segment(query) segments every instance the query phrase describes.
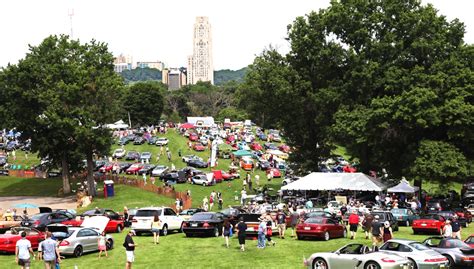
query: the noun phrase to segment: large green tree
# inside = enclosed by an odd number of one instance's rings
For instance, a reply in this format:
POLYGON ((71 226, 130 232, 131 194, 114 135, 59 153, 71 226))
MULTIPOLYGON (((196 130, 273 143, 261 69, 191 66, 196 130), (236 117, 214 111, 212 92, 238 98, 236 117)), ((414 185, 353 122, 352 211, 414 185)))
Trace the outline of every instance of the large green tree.
POLYGON ((166 86, 158 82, 138 82, 131 85, 127 88, 123 97, 123 107, 125 116, 129 113, 133 126, 139 126, 159 123, 158 122, 162 114, 164 106, 164 102, 163 93, 167 91, 166 86))

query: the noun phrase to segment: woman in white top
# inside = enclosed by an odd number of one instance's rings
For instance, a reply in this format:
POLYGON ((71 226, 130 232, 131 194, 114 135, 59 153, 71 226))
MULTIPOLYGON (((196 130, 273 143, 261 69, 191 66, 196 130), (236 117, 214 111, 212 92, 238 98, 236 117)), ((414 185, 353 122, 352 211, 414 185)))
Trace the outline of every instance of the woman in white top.
POLYGON ((452 227, 450 223, 451 223, 450 220, 446 220, 445 226, 444 227, 442 231, 442 236, 447 238, 451 238, 452 236, 452 227))

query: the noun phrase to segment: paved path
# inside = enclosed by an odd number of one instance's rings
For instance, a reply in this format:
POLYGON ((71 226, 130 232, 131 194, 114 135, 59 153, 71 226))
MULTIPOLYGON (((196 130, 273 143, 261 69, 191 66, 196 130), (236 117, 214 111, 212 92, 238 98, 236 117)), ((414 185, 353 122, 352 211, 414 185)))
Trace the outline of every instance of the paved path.
MULTIPOLYGON (((4 211, 9 208, 12 208, 14 204, 26 203, 33 204, 39 206, 50 207, 53 209, 76 209, 75 196, 61 198, 49 197, 20 196, 9 196, 7 197, 0 197, 0 208, 4 211)), ((31 215, 39 212, 39 209, 29 209, 28 212, 31 215)), ((18 208, 18 212, 22 212, 23 209, 18 208)))

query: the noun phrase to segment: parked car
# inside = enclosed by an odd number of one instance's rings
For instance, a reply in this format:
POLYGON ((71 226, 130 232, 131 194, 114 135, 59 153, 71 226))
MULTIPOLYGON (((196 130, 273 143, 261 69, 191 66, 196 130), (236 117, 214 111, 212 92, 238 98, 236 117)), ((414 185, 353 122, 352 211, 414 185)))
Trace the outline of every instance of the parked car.
POLYGON ((140 163, 136 163, 132 164, 126 171, 126 174, 137 174, 139 170, 143 168, 144 164, 140 163))
POLYGON ((289 153, 291 150, 291 148, 287 145, 283 144, 279 146, 278 149, 283 152, 285 153, 289 153))
POLYGON ((191 184, 194 184, 206 186, 211 186, 216 184, 215 179, 214 181, 213 174, 211 173, 209 174, 202 175, 204 174, 202 174, 193 176, 191 179, 191 184))
POLYGON ((270 167, 270 169, 269 167, 266 171, 267 176, 270 172, 271 174, 272 172, 273 178, 281 178, 282 176, 282 175, 279 169, 270 167))
POLYGON ((143 152, 142 154, 141 152, 140 159, 141 161, 147 163, 149 163, 151 160, 152 155, 151 152, 143 152))
POLYGON ((439 234, 441 234, 444 226, 445 224, 445 219, 443 216, 436 214, 426 214, 428 215, 421 216, 419 220, 414 220, 412 223, 412 227, 414 234, 417 234, 423 232, 429 232, 439 234))
POLYGON ((469 204, 466 206, 466 210, 472 214, 474 214, 474 204, 469 204))
POLYGON ((332 238, 343 237, 347 237, 347 231, 345 226, 340 224, 336 220, 329 218, 313 217, 305 220, 304 223, 297 224, 296 230, 297 238, 300 240, 307 237, 312 237, 321 238, 326 241, 332 238))
POLYGON ((182 157, 182 161, 186 163, 191 160, 201 160, 202 162, 202 158, 196 155, 186 155, 182 157))
POLYGON ((108 173, 112 171, 114 166, 114 163, 112 162, 108 162, 103 165, 103 166, 99 168, 99 172, 106 173, 108 173))
POLYGON ((337 215, 338 214, 328 212, 321 209, 315 209, 317 210, 313 210, 304 214, 303 217, 304 220, 311 218, 326 218, 331 219, 338 223, 340 223, 342 219, 341 216, 337 215))
POLYGON ((125 149, 119 148, 115 150, 113 154, 113 158, 121 159, 121 158, 125 157, 126 151, 125 149))
POLYGON ((458 239, 448 238, 438 236, 434 237, 430 237, 424 240, 423 244, 436 251, 440 253, 448 259, 448 264, 449 268, 461 267, 465 268, 467 267, 474 268, 474 249, 472 248, 464 242, 458 239))
POLYGON ((275 144, 271 143, 267 143, 269 142, 265 143, 264 142, 264 146, 265 150, 278 150, 278 148, 275 144))
POLYGON ((258 166, 256 167, 262 170, 266 170, 270 168, 271 166, 270 162, 266 160, 262 159, 261 159, 257 162, 256 166, 258 166))
POLYGON ((373 211, 372 210, 371 215, 375 217, 377 214, 379 217, 379 221, 383 223, 383 222, 387 221, 389 222, 392 229, 392 231, 398 231, 399 229, 398 222, 397 220, 390 211, 373 211))
POLYGON ((48 225, 56 223, 60 223, 64 221, 70 220, 74 220, 76 217, 75 215, 69 212, 65 211, 56 211, 54 212, 40 213, 32 216, 28 219, 24 219, 21 223, 21 226, 25 227, 34 228, 41 231, 44 231, 48 225))
POLYGON ((163 174, 160 178, 163 182, 167 182, 168 184, 179 183, 184 183, 186 182, 186 178, 184 176, 180 176, 180 175, 178 172, 174 171, 175 172, 171 172, 163 174))
POLYGON ((190 134, 189 135, 189 140, 195 142, 193 141, 198 141, 199 138, 197 134, 193 133, 192 133, 190 134))
POLYGON ((206 212, 203 209, 199 208, 188 208, 190 209, 186 209, 180 212, 179 215, 186 221, 190 219, 194 214, 201 212, 206 212))
POLYGON ((253 161, 249 158, 242 158, 240 161, 240 167, 245 170, 248 171, 252 170, 254 165, 253 161))
POLYGON ((466 223, 465 227, 467 227, 470 225, 468 224, 472 222, 472 213, 466 209, 464 208, 453 208, 453 210, 461 221, 461 219, 466 219, 466 223))
POLYGON ((151 174, 152 170, 154 169, 155 165, 151 164, 144 164, 142 168, 137 172, 139 176, 140 175, 146 174, 148 174, 146 175, 151 174))
POLYGON ((429 213, 436 213, 436 211, 441 211, 448 207, 448 205, 442 200, 435 199, 431 199, 431 200, 427 202, 426 207, 426 211, 429 213))
POLYGON ((32 249, 34 250, 38 249, 39 243, 44 240, 45 234, 41 231, 34 228, 24 227, 12 227, 3 234, 0 234, 0 252, 8 253, 12 254, 15 253, 16 248, 16 244, 21 238, 21 233, 24 232, 26 233, 26 238, 30 241, 32 249))
POLYGON ((321 268, 328 269, 350 269, 354 268, 375 269, 396 269, 405 268, 408 260, 398 255, 380 251, 372 251, 372 248, 358 243, 353 244, 348 244, 337 250, 332 252, 326 252, 314 253, 307 259, 303 258, 303 263, 306 268, 311 269, 321 268))
POLYGON ((207 148, 204 146, 200 143, 194 143, 193 148, 195 151, 203 151, 207 148))
POLYGON ((169 141, 168 138, 160 137, 162 138, 159 138, 157 139, 155 144, 158 146, 164 146, 168 145, 169 141))
POLYGON ((140 153, 139 153, 135 151, 129 151, 126 155, 125 159, 128 160, 139 160, 140 156, 140 153))
POLYGON ((217 213, 213 212, 202 212, 192 215, 188 221, 183 222, 183 231, 187 237, 198 235, 208 235, 217 237, 221 235, 224 218, 222 214, 217 213))
POLYGON ((141 145, 145 143, 146 142, 144 138, 139 136, 140 137, 136 137, 133 142, 134 145, 141 145))
POLYGON ((152 176, 156 176, 160 177, 161 176, 168 171, 169 168, 167 166, 163 165, 157 165, 157 167, 156 165, 152 171, 152 176))
MULTIPOLYGON (((98 240, 110 219, 104 216, 93 216, 84 220, 81 227, 69 227, 63 224, 57 224, 49 225, 48 230, 53 233, 54 237, 59 241, 58 248, 60 255, 71 255, 75 257, 80 257, 85 253, 99 251, 98 240)), ((111 250, 115 244, 112 236, 106 234, 106 249, 111 250)))
POLYGON ((119 163, 118 164, 118 165, 120 169, 120 173, 124 172, 127 169, 133 164, 129 162, 121 162, 119 163))
POLYGON ((391 212, 395 218, 398 222, 399 225, 410 226, 413 221, 413 220, 421 218, 419 216, 419 215, 410 208, 393 208, 395 209, 391 209, 391 212))
POLYGON ((176 214, 174 210, 168 207, 147 207, 138 209, 135 215, 132 220, 132 224, 131 228, 139 235, 145 232, 151 233, 151 224, 156 214, 162 222, 162 227, 160 233, 165 236, 168 234, 168 231, 176 230, 177 231, 181 231, 182 229, 183 218, 176 214))
POLYGON ((0 155, 0 167, 1 167, 5 166, 8 162, 8 157, 5 155, 0 155))
POLYGON ((471 247, 474 248, 474 234, 471 235, 467 238, 465 239, 467 240, 463 241, 471 247))
MULTIPOLYGON (((261 214, 249 213, 242 213, 238 215, 238 218, 243 218, 243 219, 247 226, 246 235, 248 237, 256 237, 258 234, 258 229, 260 222, 259 218, 261 217, 261 214)), ((278 229, 275 222, 273 221, 271 222, 272 234, 274 235, 278 234, 278 229)))
POLYGON ((263 149, 262 145, 256 142, 254 142, 250 144, 250 149, 257 151, 263 150, 263 149))
POLYGON ((208 167, 208 163, 198 159, 192 159, 187 162, 186 162, 188 166, 194 167, 197 168, 206 168, 208 167))
POLYGON ((448 266, 448 259, 437 252, 418 242, 410 240, 396 239, 391 239, 383 244, 380 248, 380 250, 386 252, 399 255, 403 257, 408 259, 408 268, 442 268, 448 266))
POLYGON ((438 211, 437 214, 443 216, 446 220, 451 219, 453 219, 455 216, 458 217, 458 220, 460 225, 463 227, 468 227, 469 224, 468 223, 466 218, 461 218, 453 211, 438 211))

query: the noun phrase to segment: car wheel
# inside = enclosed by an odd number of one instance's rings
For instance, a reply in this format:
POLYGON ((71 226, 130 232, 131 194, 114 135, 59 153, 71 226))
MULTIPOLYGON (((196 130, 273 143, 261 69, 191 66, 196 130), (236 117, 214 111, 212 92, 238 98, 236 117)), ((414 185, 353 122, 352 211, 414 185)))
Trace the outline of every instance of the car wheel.
POLYGON ((380 265, 378 263, 371 261, 370 261, 366 263, 364 267, 364 269, 381 269, 380 265))
POLYGON ((446 267, 450 268, 453 268, 455 265, 455 263, 452 257, 448 255, 442 255, 446 257, 448 261, 448 266, 446 267))
POLYGON ((167 225, 164 225, 161 231, 162 235, 165 236, 168 234, 168 230, 167 225))
POLYGON ((117 233, 121 233, 122 229, 121 225, 117 225, 116 231, 117 233))
POLYGON ((77 246, 74 250, 73 255, 75 256, 73 257, 78 257, 82 256, 83 252, 83 250, 82 246, 77 246))
POLYGON ((216 237, 219 237, 219 230, 216 226, 213 231, 213 235, 216 237))
POLYGON ((110 239, 108 240, 107 240, 106 244, 106 248, 107 250, 111 250, 113 247, 113 241, 114 240, 110 239))
POLYGON ((410 222, 411 221, 407 220, 406 219, 405 226, 409 227, 410 226, 410 222))
POLYGON ((320 258, 316 258, 313 262, 313 264, 312 268, 315 269, 326 269, 328 268, 328 264, 327 263, 324 259, 320 258))
POLYGON ((324 240, 327 241, 330 239, 330 236, 328 232, 326 231, 324 235, 324 240))
POLYGON ((416 269, 418 268, 416 262, 413 260, 409 258, 408 257, 408 261, 407 266, 408 264, 408 269, 416 269))

